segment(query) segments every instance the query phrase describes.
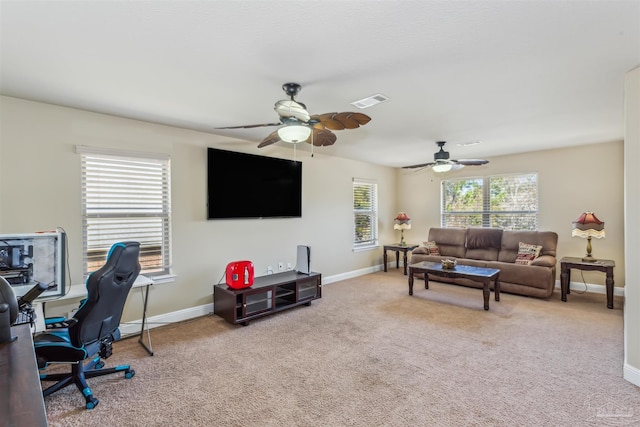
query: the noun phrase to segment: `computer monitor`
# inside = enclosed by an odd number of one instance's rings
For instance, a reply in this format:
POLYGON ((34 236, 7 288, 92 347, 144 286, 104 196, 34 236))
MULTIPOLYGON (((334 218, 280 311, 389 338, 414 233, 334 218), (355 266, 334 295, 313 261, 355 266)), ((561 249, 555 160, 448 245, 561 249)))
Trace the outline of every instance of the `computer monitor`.
POLYGON ((44 232, 42 233, 16 234, 0 234, 0 274, 9 282, 17 297, 22 297, 38 283, 43 283, 49 289, 41 294, 39 298, 61 296, 65 293, 66 235, 62 232, 44 232))

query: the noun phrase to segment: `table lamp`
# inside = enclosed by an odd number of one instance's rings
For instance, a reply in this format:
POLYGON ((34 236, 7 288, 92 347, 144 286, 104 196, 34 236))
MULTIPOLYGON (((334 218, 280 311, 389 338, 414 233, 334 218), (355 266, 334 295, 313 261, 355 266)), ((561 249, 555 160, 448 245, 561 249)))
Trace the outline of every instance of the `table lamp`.
POLYGON ((586 212, 581 214, 577 220, 572 222, 572 237, 579 236, 577 237, 587 238, 587 252, 586 256, 582 258, 582 261, 587 262, 595 262, 596 260, 591 253, 592 249, 591 242, 591 238, 594 237, 599 239, 605 237, 604 223, 597 218, 593 212, 586 212))
POLYGON ((400 230, 401 234, 400 245, 402 246, 406 246, 406 242, 404 240, 404 230, 411 229, 410 219, 406 213, 400 212, 394 220, 395 224, 394 225, 394 230, 400 230))

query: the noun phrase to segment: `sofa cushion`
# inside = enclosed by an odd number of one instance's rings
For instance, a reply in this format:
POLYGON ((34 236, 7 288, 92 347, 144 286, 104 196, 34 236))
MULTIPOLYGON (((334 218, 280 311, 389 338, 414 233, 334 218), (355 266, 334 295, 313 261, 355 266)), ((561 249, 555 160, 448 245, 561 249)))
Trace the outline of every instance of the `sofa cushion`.
POLYGON ((462 258, 465 254, 466 229, 462 228, 430 228, 429 232, 428 241, 435 241, 440 250, 441 256, 462 258))
POLYGON ((424 243, 425 248, 427 248, 429 255, 438 256, 440 256, 440 250, 435 241, 428 241, 424 243))
POLYGON ((498 254, 501 248, 502 233, 503 229, 491 228, 468 228, 467 231, 465 258, 480 260, 493 261, 498 260, 498 254))
POLYGON ((515 262, 516 264, 529 265, 538 257, 542 248, 542 245, 537 245, 519 242, 519 250, 515 262))
POLYGON ((558 237, 557 233, 548 231, 526 231, 504 230, 502 236, 502 242, 500 251, 498 257, 498 261, 510 263, 515 263, 519 249, 519 243, 524 242, 542 246, 539 256, 546 255, 555 257, 558 237))

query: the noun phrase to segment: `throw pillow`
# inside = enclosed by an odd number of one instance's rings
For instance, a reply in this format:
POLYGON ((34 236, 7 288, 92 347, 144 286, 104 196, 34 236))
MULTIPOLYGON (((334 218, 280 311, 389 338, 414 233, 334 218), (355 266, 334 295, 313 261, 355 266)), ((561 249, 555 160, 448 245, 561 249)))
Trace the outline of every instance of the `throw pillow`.
POLYGON ((515 263, 523 265, 530 265, 534 259, 538 257, 542 248, 542 245, 537 245, 519 242, 519 249, 515 263))
POLYGON ((424 246, 428 249, 430 255, 441 256, 440 251, 435 241, 426 241, 428 242, 424 242, 424 246))

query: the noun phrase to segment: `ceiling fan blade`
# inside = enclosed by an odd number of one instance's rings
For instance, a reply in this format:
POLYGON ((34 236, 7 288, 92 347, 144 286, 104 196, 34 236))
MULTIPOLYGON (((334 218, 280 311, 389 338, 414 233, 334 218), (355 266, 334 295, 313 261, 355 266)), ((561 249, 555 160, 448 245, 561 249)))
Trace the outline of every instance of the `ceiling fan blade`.
POLYGON ((434 162, 432 162, 428 163, 420 164, 408 166, 403 166, 402 168, 408 169, 421 168, 428 167, 433 165, 437 163, 434 162))
POLYGON ((314 146, 328 146, 332 145, 336 142, 337 138, 334 133, 327 129, 317 129, 313 128, 311 136, 305 141, 308 143, 313 143, 314 146))
POLYGON ((281 100, 275 103, 274 110, 282 117, 293 117, 303 122, 309 122, 310 116, 306 109, 304 105, 293 100, 281 100))
POLYGON ((258 148, 262 148, 264 147, 278 142, 282 140, 280 138, 278 135, 278 131, 274 131, 269 135, 265 138, 264 138, 262 142, 259 143, 258 148))
POLYGON ((332 118, 336 113, 324 113, 326 114, 316 115, 312 116, 311 119, 318 122, 322 127, 332 130, 342 130, 346 127, 339 121, 332 118))
POLYGON ((283 123, 279 122, 277 123, 266 123, 262 124, 246 125, 237 126, 221 127, 217 127, 213 129, 231 129, 252 128, 262 127, 275 126, 279 126, 283 123))
POLYGON ((311 116, 311 118, 316 120, 325 125, 326 128, 333 130, 354 129, 366 124, 371 120, 370 117, 361 113, 351 112, 345 112, 339 113, 334 112, 311 116))
POLYGON ((476 159, 461 159, 459 160, 451 160, 454 162, 461 165, 469 165, 467 166, 481 165, 489 163, 489 161, 488 160, 476 159))

